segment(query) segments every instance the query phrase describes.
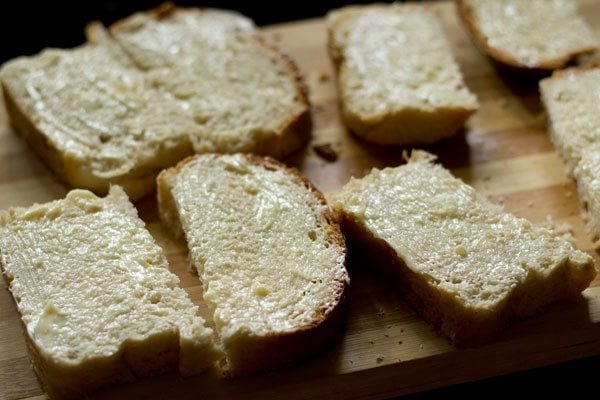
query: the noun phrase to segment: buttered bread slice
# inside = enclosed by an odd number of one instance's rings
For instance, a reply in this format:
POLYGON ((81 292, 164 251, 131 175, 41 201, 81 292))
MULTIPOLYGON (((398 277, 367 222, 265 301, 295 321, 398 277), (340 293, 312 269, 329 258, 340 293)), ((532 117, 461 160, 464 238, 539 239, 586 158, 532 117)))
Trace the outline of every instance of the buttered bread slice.
POLYGON ((322 196, 298 171, 288 168, 272 159, 246 155, 203 155, 190 158, 160 174, 158 178, 159 209, 162 220, 179 234, 184 234, 190 251, 190 259, 203 283, 204 299, 212 309, 214 322, 226 353, 228 374, 244 375, 292 363, 321 351, 341 332, 343 307, 348 278, 345 268, 346 249, 343 238, 322 196))
POLYGON ((591 30, 579 14, 576 0, 456 0, 459 14, 475 43, 495 60, 507 65, 518 68, 550 70, 561 68, 578 55, 592 51, 596 48, 598 44, 591 30))
POLYGON ((88 43, 76 49, 64 50, 51 49, 32 57, 22 57, 6 63, 0 72, 0 77, 11 122, 55 173, 72 186, 106 193, 110 184, 121 184, 132 199, 141 197, 153 189, 159 171, 196 152, 214 151, 228 153, 241 151, 283 157, 303 146, 310 135, 310 120, 307 99, 294 63, 259 37, 250 20, 236 13, 216 10, 186 9, 164 6, 154 11, 136 14, 114 25, 108 33, 98 22, 87 28, 88 43))
POLYGON ((329 36, 329 51, 338 72, 338 91, 342 117, 345 124, 351 131, 368 141, 380 144, 395 144, 400 145, 434 142, 457 133, 463 125, 468 116, 478 108, 476 97, 464 86, 463 78, 436 15, 418 6, 394 4, 386 5, 352 6, 330 12, 327 17, 329 36))
POLYGON ((576 180, 581 202, 587 211, 588 226, 596 237, 600 237, 600 183, 598 179, 600 171, 600 116, 598 112, 600 101, 598 94, 600 90, 600 67, 588 66, 590 67, 574 68, 555 72, 551 77, 540 81, 540 90, 543 103, 547 111, 549 133, 557 151, 565 161, 567 170, 576 180))
POLYGON ((550 230, 535 226, 525 220, 506 213, 478 196, 474 189, 453 176, 442 167, 432 163, 433 156, 423 152, 414 152, 408 164, 400 167, 374 170, 362 179, 353 179, 334 196, 332 207, 340 215, 343 230, 373 255, 373 267, 379 266, 385 273, 396 277, 407 299, 425 319, 460 346, 479 345, 492 339, 507 319, 530 315, 544 305, 557 300, 576 298, 589 284, 596 274, 591 256, 573 247, 567 240, 555 236, 550 230))
POLYGON ((80 398, 92 390, 111 383, 120 383, 178 368, 183 375, 199 373, 210 366, 220 355, 220 350, 213 344, 212 331, 197 314, 197 308, 178 285, 178 277, 169 271, 167 261, 160 247, 156 244, 124 192, 118 187, 112 187, 107 197, 100 199, 89 191, 73 190, 64 199, 27 208, 16 208, 0 213, 0 264, 21 316, 27 343, 35 370, 50 398, 80 398))

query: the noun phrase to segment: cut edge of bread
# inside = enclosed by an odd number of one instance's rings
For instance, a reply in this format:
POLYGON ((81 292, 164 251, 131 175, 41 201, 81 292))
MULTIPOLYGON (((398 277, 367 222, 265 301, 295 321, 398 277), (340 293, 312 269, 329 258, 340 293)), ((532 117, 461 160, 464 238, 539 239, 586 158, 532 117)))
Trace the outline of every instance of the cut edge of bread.
MULTIPOLYGON (((337 282, 339 289, 329 308, 320 313, 318 318, 311 323, 283 333, 270 333, 266 335, 246 334, 242 337, 236 338, 236 344, 225 344, 226 359, 221 364, 221 368, 226 377, 248 376, 282 367, 289 367, 312 357, 326 350, 335 340, 339 338, 344 327, 349 279, 346 273, 345 279, 337 282)), ((186 167, 201 157, 216 160, 224 155, 209 153, 188 157, 173 167, 162 171, 157 178, 159 213, 162 221, 177 237, 186 240, 180 221, 178 210, 171 192, 171 181, 186 167)), ((271 170, 282 170, 295 184, 301 186, 309 191, 317 204, 326 205, 325 197, 312 183, 297 170, 269 157, 263 157, 251 154, 242 154, 246 162, 271 170)), ((328 225, 322 228, 330 242, 346 250, 345 241, 333 212, 328 206, 323 216, 328 225)), ((343 265, 348 254, 344 253, 343 265)))
MULTIPOLYGON (((389 145, 400 146, 418 144, 431 144, 456 135, 462 130, 468 118, 478 110, 479 104, 476 99, 473 107, 440 107, 433 110, 428 110, 412 107, 406 107, 390 113, 367 115, 354 112, 347 107, 340 94, 338 100, 339 106, 344 123, 352 133, 364 140, 379 145, 389 145)), ((334 29, 338 19, 344 18, 343 13, 358 12, 371 7, 388 6, 381 3, 375 3, 371 5, 352 5, 330 11, 327 15, 326 38, 326 46, 338 80, 338 94, 342 92, 343 85, 339 85, 346 79, 345 59, 341 45, 335 39, 334 29)), ((407 9, 422 9, 435 16, 435 13, 426 7, 405 4, 400 7, 407 9)), ((453 58, 458 67, 455 56, 453 54, 453 58)))
POLYGON ((508 52, 500 50, 489 45, 487 38, 474 16, 472 8, 467 4, 467 0, 454 0, 459 17, 474 43, 486 54, 496 61, 505 66, 518 71, 529 71, 536 74, 563 68, 572 61, 579 56, 591 53, 597 49, 596 45, 585 46, 573 51, 567 52, 556 58, 543 60, 533 65, 527 65, 521 62, 512 54, 508 52))
MULTIPOLYGON (((581 292, 587 288, 596 275, 596 270, 592 262, 581 268, 571 268, 570 257, 557 267, 551 276, 543 276, 529 269, 525 280, 520 286, 510 292, 500 304, 498 309, 477 308, 466 306, 451 293, 431 284, 426 277, 415 272, 389 244, 369 231, 363 222, 344 212, 341 207, 334 205, 334 211, 350 245, 356 247, 382 276, 390 278, 397 284, 408 303, 436 330, 450 339, 457 348, 477 347, 488 343, 496 338, 509 320, 533 315, 546 305, 558 301, 576 301, 581 298, 581 292)), ((408 163, 433 164, 437 157, 425 151, 415 150, 410 155, 405 152, 404 157, 408 163)), ((493 208, 498 207, 479 195, 478 200, 493 208)))

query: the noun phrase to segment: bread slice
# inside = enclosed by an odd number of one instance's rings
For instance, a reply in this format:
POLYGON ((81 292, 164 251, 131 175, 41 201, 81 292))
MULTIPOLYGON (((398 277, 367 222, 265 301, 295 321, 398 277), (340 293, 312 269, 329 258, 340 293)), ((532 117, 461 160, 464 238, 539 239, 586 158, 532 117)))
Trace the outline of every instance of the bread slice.
POLYGON ((329 36, 329 52, 338 72, 338 91, 342 117, 346 126, 357 135, 373 143, 402 145, 434 142, 457 133, 464 124, 465 120, 479 107, 476 98, 465 86, 461 74, 439 22, 434 14, 421 7, 410 5, 387 5, 351 6, 330 12, 327 17, 329 36))
POLYGON ((0 213, 0 264, 21 316, 28 347, 34 368, 50 397, 63 399, 80 398, 85 394, 104 385, 124 382, 178 368, 183 375, 197 374, 207 368, 222 354, 213 342, 212 331, 197 314, 197 308, 179 286, 177 276, 169 272, 166 258, 138 216, 121 187, 111 187, 108 197, 100 198, 86 190, 73 190, 64 199, 25 208, 16 208, 0 213))
POLYGON ((203 283, 204 299, 213 310, 213 318, 227 357, 226 373, 230 375, 246 375, 293 363, 321 351, 340 334, 348 277, 345 267, 346 250, 343 238, 322 196, 297 170, 288 168, 272 159, 248 155, 207 155, 191 157, 158 176, 158 199, 161 219, 177 233, 185 235, 190 252, 190 259, 203 283))
POLYGON ((563 67, 577 56, 595 50, 598 44, 591 30, 578 13, 576 0, 530 0, 524 1, 502 0, 456 0, 459 15, 475 43, 492 58, 503 64, 521 69, 552 70, 563 67))
POLYGON ((600 117, 598 113, 600 102, 598 95, 600 88, 600 68, 594 65, 555 72, 552 76, 541 81, 540 86, 541 97, 548 114, 548 131, 557 151, 565 161, 568 173, 576 179, 580 198, 587 212, 588 226, 596 237, 600 237, 600 182, 598 182, 598 175, 600 164, 600 117))
POLYGON ((453 176, 441 166, 432 164, 433 155, 423 152, 414 152, 408 164, 400 167, 374 170, 362 179, 353 179, 334 195, 332 206, 340 217, 342 229, 371 255, 372 265, 397 278, 407 300, 431 323, 458 346, 476 346, 492 340, 507 319, 530 315, 544 305, 557 300, 577 298, 596 275, 592 258, 584 252, 574 249, 570 242, 553 234, 550 230, 535 226, 523 219, 505 213, 479 196, 474 189, 453 176))
POLYGON ((577 183, 579 197, 585 211, 585 217, 587 221, 587 226, 589 230, 593 235, 595 239, 600 239, 600 147, 600 143, 596 143, 588 149, 583 151, 581 161, 576 168, 574 173, 577 183))
POLYGON ((71 50, 47 50, 36 56, 19 58, 5 64, 0 72, 0 79, 12 123, 56 174, 72 186, 89 189, 101 194, 106 193, 110 184, 121 184, 132 199, 139 198, 153 190, 157 173, 195 152, 217 151, 226 153, 242 151, 283 157, 303 146, 310 136, 310 118, 307 97, 294 64, 257 35, 250 20, 236 13, 214 10, 184 9, 165 6, 150 12, 137 14, 114 25, 108 33, 99 23, 89 25, 87 32, 89 43, 71 50))

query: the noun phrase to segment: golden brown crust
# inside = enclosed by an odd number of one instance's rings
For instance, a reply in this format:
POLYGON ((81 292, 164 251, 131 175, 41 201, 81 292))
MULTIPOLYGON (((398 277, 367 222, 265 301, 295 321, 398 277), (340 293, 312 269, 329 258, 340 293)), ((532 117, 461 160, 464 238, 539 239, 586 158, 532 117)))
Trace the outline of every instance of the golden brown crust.
POLYGON ((526 65, 519 61, 511 54, 493 47, 489 46, 487 38, 481 29, 474 15, 472 8, 467 4, 467 0, 455 0, 457 11, 460 18, 469 33, 475 44, 489 56, 496 61, 507 67, 522 70, 527 70, 534 73, 559 69, 565 66, 576 57, 596 50, 594 46, 584 47, 564 54, 560 57, 554 59, 541 61, 534 65, 526 65))
MULTIPOLYGON (((238 347, 245 349, 228 355, 229 364, 225 373, 229 376, 244 376, 291 365, 325 350, 341 333, 344 322, 345 308, 348 285, 347 279, 343 277, 333 283, 335 295, 324 309, 317 311, 318 316, 309 324, 289 332, 255 336, 249 335, 240 340, 238 347)), ((179 218, 170 194, 169 180, 178 174, 189 164, 200 158, 216 160, 224 155, 211 153, 191 156, 180 162, 174 167, 165 170, 158 175, 159 210, 162 220, 173 228, 172 218, 179 218)), ((294 183, 305 188, 312 194, 317 205, 327 205, 325 197, 312 183, 295 168, 286 165, 272 158, 248 154, 242 155, 249 164, 257 165, 269 170, 279 170, 287 174, 294 183)), ((330 243, 346 251, 345 241, 335 217, 327 206, 322 215, 326 222, 323 228, 330 243)), ((181 229, 178 225, 176 231, 181 229)))

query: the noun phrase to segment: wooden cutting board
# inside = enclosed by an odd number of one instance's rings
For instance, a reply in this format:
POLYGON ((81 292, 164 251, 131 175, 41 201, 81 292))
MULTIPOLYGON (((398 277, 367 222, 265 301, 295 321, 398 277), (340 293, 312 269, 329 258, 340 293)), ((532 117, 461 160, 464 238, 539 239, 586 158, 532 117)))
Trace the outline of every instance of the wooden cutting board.
MULTIPOLYGON (((219 378, 213 370, 200 377, 183 379, 173 374, 108 389, 91 397, 101 399, 160 398, 287 398, 383 398, 550 364, 600 353, 600 279, 596 279, 578 303, 550 306, 536 317, 512 323, 493 344, 474 349, 458 350, 434 332, 403 302, 398 291, 369 270, 368 263, 355 263, 350 268, 352 282, 346 332, 335 347, 318 358, 290 370, 244 379, 228 381, 219 378)), ((502 75, 474 47, 457 20, 452 3, 442 2, 430 5, 442 18, 468 85, 478 96, 482 107, 469 121, 464 135, 428 148, 453 172, 509 211, 540 224, 552 224, 563 230, 572 232, 575 243, 599 260, 581 217, 575 185, 565 174, 563 164, 554 152, 545 131, 545 121, 535 81, 516 81, 513 77, 502 75)), ((324 192, 338 189, 352 176, 362 176, 372 168, 401 164, 401 149, 384 149, 368 146, 349 135, 339 122, 334 77, 326 52, 323 20, 309 20, 264 28, 266 35, 278 43, 297 61, 309 87, 315 125, 312 142, 305 151, 287 161, 299 168, 324 192), (329 142, 340 156, 336 162, 327 162, 316 155, 312 146, 329 142)), ((5 113, 0 110, 0 209, 60 198, 68 191, 32 153, 24 142, 9 127, 5 113)), ((29 363, 16 309, 3 281, 0 293, 0 399, 43 398, 43 393, 29 363)), ((137 204, 141 216, 156 239, 165 249, 173 269, 181 278, 181 283, 206 315, 198 279, 187 271, 185 244, 171 239, 159 222, 154 198, 149 198, 137 204)), ((600 34, 600 1, 581 0, 581 11, 600 34)))

